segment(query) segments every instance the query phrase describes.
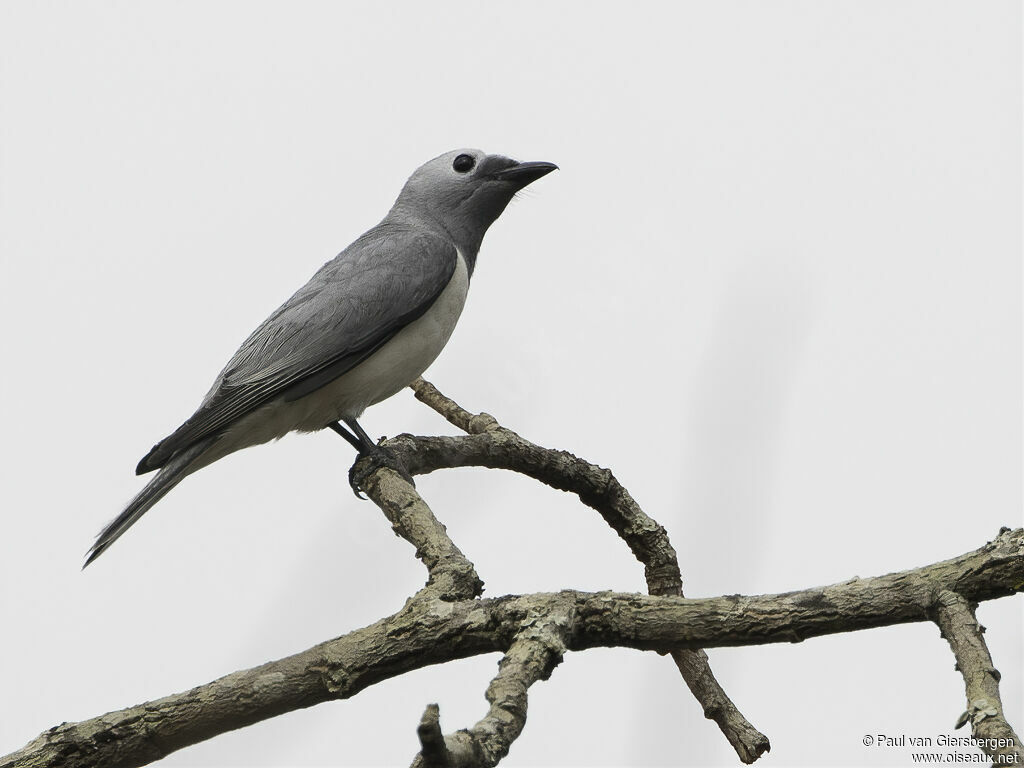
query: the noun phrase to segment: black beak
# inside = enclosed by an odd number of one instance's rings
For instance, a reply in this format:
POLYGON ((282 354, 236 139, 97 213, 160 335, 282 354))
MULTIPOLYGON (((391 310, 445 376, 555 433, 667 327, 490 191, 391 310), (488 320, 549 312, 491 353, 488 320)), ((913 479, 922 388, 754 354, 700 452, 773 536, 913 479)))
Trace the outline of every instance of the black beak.
POLYGON ((523 187, 559 168, 554 163, 541 161, 517 163, 494 173, 493 178, 506 181, 511 181, 520 186, 523 187))

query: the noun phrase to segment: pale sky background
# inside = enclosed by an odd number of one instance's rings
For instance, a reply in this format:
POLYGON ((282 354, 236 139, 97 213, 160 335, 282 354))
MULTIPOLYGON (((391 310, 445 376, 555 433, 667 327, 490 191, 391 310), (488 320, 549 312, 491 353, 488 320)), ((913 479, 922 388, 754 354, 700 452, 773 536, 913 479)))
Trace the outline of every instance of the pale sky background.
MULTIPOLYGON (((786 591, 919 566, 973 549, 1021 520, 1021 8, 1017 2, 714 2, 694 3, 219 3, 5 2, 0 5, 0 308, 4 339, 0 579, 0 754, 16 749, 48 727, 163 696, 302 649, 395 612, 426 574, 374 505, 354 500, 345 482, 353 451, 333 433, 294 437, 232 456, 186 480, 84 574, 78 570, 94 535, 144 483, 132 473, 139 457, 189 415, 240 341, 329 258, 381 218, 414 168, 439 153, 465 145, 562 166, 512 205, 486 236, 461 324, 427 377, 469 409, 488 411, 527 437, 608 466, 673 537, 689 596, 786 591)), ((947 734, 964 706, 963 683, 934 624, 917 624, 775 646, 710 651, 712 665, 731 697, 774 746, 763 766, 908 765, 910 749, 865 749, 863 734, 947 734)), ((732 766, 739 762, 665 657, 622 649, 570 654, 549 680, 532 688, 528 724, 505 766, 732 766)), ((644 591, 643 569, 597 515, 569 497, 508 473, 469 469, 422 478, 419 488, 486 582, 488 595, 570 588, 644 591)), ((439 702, 445 731, 469 726, 487 711, 483 693, 499 657, 487 656, 407 674, 346 700, 290 714, 173 754, 163 766, 405 765, 417 750, 415 726, 426 703, 439 702)), ((1024 728, 1021 599, 981 606, 1011 723, 1024 728)), ((406 391, 363 416, 370 435, 454 431, 406 391)))

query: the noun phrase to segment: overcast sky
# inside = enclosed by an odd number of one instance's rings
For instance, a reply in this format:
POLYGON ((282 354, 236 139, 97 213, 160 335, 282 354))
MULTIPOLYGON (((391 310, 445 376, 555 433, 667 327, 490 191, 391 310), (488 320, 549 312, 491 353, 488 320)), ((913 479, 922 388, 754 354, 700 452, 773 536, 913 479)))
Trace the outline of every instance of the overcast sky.
MULTIPOLYGON (((1021 525, 1021 11, 1018 2, 714 2, 696 3, 221 3, 5 2, 0 5, 0 308, 4 339, 0 573, 0 754, 18 748, 45 728, 170 694, 337 636, 395 611, 424 581, 423 569, 372 503, 354 500, 345 482, 353 451, 333 433, 293 437, 231 456, 186 480, 84 574, 78 570, 94 535, 143 484, 132 474, 139 457, 190 414, 241 340, 328 259, 383 216, 409 173, 434 155, 463 145, 562 166, 513 203, 485 239, 461 324, 427 377, 469 409, 487 411, 528 438, 608 466, 673 537, 689 596, 786 591, 923 565, 979 547, 1005 525, 1021 525)), ((770 647, 710 651, 712 665, 731 697, 774 746, 765 766, 908 765, 910 750, 863 747, 863 734, 947 734, 964 706, 963 684, 935 625, 917 624, 770 647)), ((623 649, 573 654, 530 694, 530 719, 506 766, 737 765, 735 755, 664 657, 623 649)), ((418 487, 487 583, 487 595, 572 588, 644 591, 643 569, 597 515, 568 496, 504 472, 465 469, 422 478, 418 487)), ((281 717, 172 754, 164 766, 405 765, 416 751, 415 726, 426 703, 439 702, 445 731, 469 726, 487 711, 483 693, 499 657, 487 656, 409 674, 342 701, 281 717)), ((981 606, 1011 723, 1024 728, 1021 599, 981 606)), ((370 435, 454 431, 406 391, 364 414, 370 435)))

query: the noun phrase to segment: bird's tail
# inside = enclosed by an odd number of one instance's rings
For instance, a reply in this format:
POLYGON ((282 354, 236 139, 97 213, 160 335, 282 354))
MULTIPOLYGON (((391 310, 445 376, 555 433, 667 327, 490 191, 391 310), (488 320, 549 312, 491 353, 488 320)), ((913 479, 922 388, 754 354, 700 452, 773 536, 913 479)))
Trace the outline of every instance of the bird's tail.
POLYGON ((131 501, 120 515, 104 528, 87 554, 83 569, 101 555, 145 513, 197 467, 192 466, 196 459, 214 442, 215 437, 199 442, 169 460, 149 482, 131 501))

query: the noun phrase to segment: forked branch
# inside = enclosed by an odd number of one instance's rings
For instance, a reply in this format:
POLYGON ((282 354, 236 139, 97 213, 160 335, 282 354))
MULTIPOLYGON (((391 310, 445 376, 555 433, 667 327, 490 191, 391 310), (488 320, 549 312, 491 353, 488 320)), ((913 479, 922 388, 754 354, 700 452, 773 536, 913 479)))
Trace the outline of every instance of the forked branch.
MULTIPOLYGON (((649 595, 682 596, 682 579, 676 553, 664 528, 646 514, 611 472, 564 451, 540 447, 501 425, 487 413, 473 414, 442 394, 435 386, 419 378, 411 385, 416 397, 470 436, 424 438, 404 435, 386 443, 400 450, 412 474, 418 474, 459 466, 476 466, 511 470, 526 475, 554 488, 575 494, 583 503, 598 512, 625 543, 638 561, 644 565, 649 595)), ((770 749, 770 741, 744 717, 715 678, 705 652, 700 649, 673 649, 671 655, 686 684, 702 707, 705 717, 714 720, 744 763, 751 763, 770 749)))
POLYGON ((712 676, 702 648, 797 641, 821 635, 934 619, 952 646, 967 686, 967 716, 978 739, 1007 739, 1007 746, 986 746, 993 758, 1009 760, 1020 755, 1020 742, 1002 715, 995 671, 972 610, 978 602, 1014 594, 1024 586, 1024 530, 1004 530, 983 548, 927 567, 786 594, 683 599, 678 564, 665 530, 644 513, 611 473, 564 452, 542 448, 501 427, 491 416, 470 414, 424 382, 415 383, 417 396, 469 434, 457 437, 398 437, 386 442, 413 474, 469 465, 512 469, 572 493, 600 513, 644 565, 651 595, 567 591, 481 599, 482 581, 417 491, 392 469, 380 468, 367 477, 363 489, 378 504, 398 534, 412 544, 428 571, 427 583, 395 613, 375 623, 286 658, 232 674, 180 694, 75 723, 65 723, 48 730, 20 750, 0 759, 0 768, 141 767, 183 747, 283 713, 333 699, 349 698, 370 685, 421 667, 485 653, 503 652, 499 672, 486 691, 490 709, 475 726, 444 736, 436 706, 428 707, 418 727, 421 749, 414 766, 494 766, 503 758, 525 725, 529 687, 550 675, 565 653, 600 646, 671 652, 688 685, 746 762, 754 761, 769 744, 738 712, 712 676))

